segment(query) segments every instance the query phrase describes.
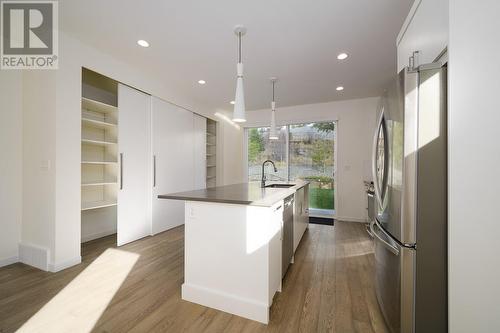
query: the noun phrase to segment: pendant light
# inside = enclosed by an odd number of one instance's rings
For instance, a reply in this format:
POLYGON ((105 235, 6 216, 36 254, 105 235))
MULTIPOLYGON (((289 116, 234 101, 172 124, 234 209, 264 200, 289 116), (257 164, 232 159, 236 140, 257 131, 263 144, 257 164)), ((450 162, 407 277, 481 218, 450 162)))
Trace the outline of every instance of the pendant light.
POLYGON ((233 122, 246 122, 245 107, 244 95, 243 80, 243 65, 241 59, 241 40, 242 36, 246 34, 246 29, 243 25, 239 25, 234 28, 234 31, 238 38, 238 52, 237 75, 236 88, 234 108, 233 113, 233 122))
POLYGON ((269 79, 270 80, 272 84, 272 92, 271 113, 271 119, 270 132, 269 139, 271 140, 275 140, 279 139, 276 128, 275 107, 276 107, 275 100, 275 83, 277 80, 276 76, 269 79))

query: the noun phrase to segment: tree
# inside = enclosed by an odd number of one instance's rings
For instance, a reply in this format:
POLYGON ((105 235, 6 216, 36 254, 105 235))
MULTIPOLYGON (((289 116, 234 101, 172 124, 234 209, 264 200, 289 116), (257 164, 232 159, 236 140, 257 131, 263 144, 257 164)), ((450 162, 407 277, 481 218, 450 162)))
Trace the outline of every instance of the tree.
POLYGON ((311 158, 312 158, 313 166, 320 168, 321 171, 324 172, 326 168, 326 164, 331 160, 332 156, 332 149, 330 142, 323 140, 316 140, 313 144, 311 158))
POLYGON ((333 132, 335 129, 335 123, 331 122, 323 122, 319 123, 315 123, 312 127, 322 132, 333 132))
POLYGON ((251 128, 249 132, 249 136, 248 155, 249 161, 254 162, 256 161, 258 157, 260 152, 264 151, 264 142, 262 137, 257 128, 251 128))

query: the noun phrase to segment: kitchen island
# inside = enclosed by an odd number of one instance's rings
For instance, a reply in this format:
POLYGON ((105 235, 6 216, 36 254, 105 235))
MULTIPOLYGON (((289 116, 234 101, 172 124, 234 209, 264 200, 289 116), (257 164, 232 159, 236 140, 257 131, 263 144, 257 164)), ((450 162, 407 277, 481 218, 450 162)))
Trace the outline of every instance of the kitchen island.
POLYGON ((187 192, 159 195, 160 199, 185 200, 185 274, 182 289, 182 299, 268 324, 269 312, 275 293, 281 290, 282 277, 286 271, 289 259, 282 250, 288 251, 287 243, 290 243, 291 259, 308 225, 308 182, 296 181, 292 183, 273 183, 262 189, 260 182, 254 182, 215 187, 187 192), (284 220, 284 211, 293 221, 284 220), (292 216, 287 211, 294 212, 292 216), (286 235, 291 233, 290 238, 286 235))

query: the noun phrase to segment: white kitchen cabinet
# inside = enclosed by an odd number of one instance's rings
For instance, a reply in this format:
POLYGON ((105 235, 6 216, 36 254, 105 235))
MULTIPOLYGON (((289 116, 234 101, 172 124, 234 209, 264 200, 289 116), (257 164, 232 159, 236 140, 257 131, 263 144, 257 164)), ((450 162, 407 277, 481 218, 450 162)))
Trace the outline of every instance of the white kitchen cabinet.
POLYGON ((402 27, 397 39, 397 46, 398 72, 406 66, 408 66, 408 60, 414 51, 419 51, 419 64, 432 63, 447 48, 448 42, 448 4, 449 0, 416 0, 413 5, 402 27))
POLYGON ((118 88, 118 97, 119 113, 118 117, 119 167, 119 187, 117 197, 117 242, 118 246, 140 239, 151 234, 151 96, 119 83, 118 88))
MULTIPOLYGON (((160 194, 165 194, 191 190, 204 187, 205 171, 205 129, 201 124, 201 117, 186 110, 155 97, 152 98, 153 154, 152 159, 154 163, 153 169, 152 212, 152 230, 154 234, 176 227, 184 223, 184 206, 182 202, 171 200, 161 200, 156 197, 160 194)), ((206 123, 205 117, 202 123, 206 123)))

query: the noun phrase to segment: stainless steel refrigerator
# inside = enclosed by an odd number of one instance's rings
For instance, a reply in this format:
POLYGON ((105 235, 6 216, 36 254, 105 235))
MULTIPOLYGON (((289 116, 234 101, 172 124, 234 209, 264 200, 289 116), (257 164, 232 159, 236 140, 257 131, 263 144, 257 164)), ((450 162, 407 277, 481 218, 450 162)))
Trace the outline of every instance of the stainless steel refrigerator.
POLYGON ((447 147, 446 84, 447 80, 446 67, 436 63, 422 66, 415 70, 403 69, 381 98, 380 111, 373 146, 373 173, 377 210, 375 219, 370 226, 375 241, 375 275, 377 299, 387 324, 391 332, 416 332, 420 333, 447 332, 447 147))

